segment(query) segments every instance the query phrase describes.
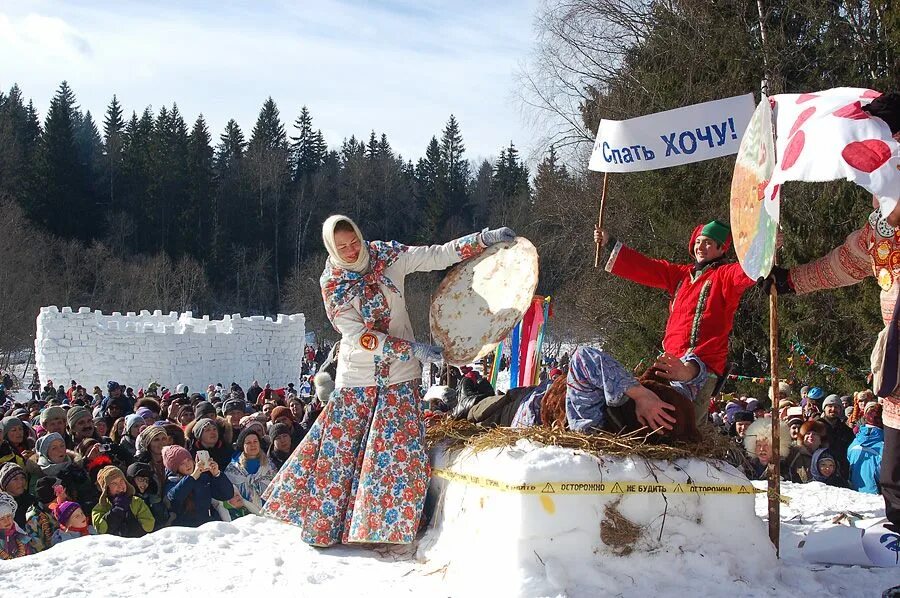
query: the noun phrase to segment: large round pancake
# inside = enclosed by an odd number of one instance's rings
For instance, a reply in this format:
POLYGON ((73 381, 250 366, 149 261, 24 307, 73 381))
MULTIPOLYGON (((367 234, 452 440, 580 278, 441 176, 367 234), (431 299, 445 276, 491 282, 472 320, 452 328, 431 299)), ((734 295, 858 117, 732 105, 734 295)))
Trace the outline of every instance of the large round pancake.
POLYGON ((532 243, 523 237, 518 237, 514 242, 497 244, 488 248, 479 256, 454 266, 444 279, 433 296, 430 311, 430 324, 434 342, 444 348, 444 361, 454 365, 463 365, 491 353, 521 319, 531 304, 538 279, 538 254, 532 243))

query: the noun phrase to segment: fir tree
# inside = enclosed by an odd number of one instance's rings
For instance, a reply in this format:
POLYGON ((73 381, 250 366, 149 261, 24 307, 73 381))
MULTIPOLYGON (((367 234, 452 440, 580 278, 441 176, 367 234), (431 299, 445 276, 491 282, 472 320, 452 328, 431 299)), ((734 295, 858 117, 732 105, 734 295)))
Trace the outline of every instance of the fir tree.
POLYGON ((123 157, 125 125, 122 108, 115 94, 107 108, 104 120, 104 142, 105 164, 105 175, 107 180, 108 200, 108 210, 116 210, 116 187, 118 183, 118 176, 121 170, 123 157))
POLYGON ((76 131, 81 118, 74 93, 64 80, 52 99, 45 122, 41 152, 42 182, 44 186, 44 200, 34 210, 33 217, 54 233, 67 238, 78 237, 88 239, 92 236, 94 212, 87 186, 90 174, 81 162, 79 149, 76 139, 76 131))

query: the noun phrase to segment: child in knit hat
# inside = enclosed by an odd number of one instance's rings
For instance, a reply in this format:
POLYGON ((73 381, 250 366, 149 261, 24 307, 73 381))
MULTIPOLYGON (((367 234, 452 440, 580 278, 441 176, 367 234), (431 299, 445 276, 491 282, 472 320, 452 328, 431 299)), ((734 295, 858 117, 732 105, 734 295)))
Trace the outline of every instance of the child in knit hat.
POLYGON ((18 506, 15 499, 5 492, 0 492, 0 560, 8 560, 36 553, 35 541, 15 523, 14 517, 18 506))
POLYGON ((57 503, 57 487, 61 496, 65 499, 65 491, 62 487, 59 478, 50 476, 41 478, 37 481, 35 493, 36 502, 27 510, 25 530, 35 540, 36 550, 43 550, 52 546, 54 533, 59 527, 54 509, 57 503))
POLYGON ((153 470, 150 464, 141 462, 135 462, 128 467, 126 473, 126 479, 135 489, 135 495, 142 499, 148 506, 155 519, 155 526, 154 531, 169 525, 174 517, 170 512, 158 489, 153 470))
POLYGON ((143 500, 135 495, 135 489, 126 479, 121 470, 114 466, 106 466, 97 474, 97 486, 101 493, 100 499, 92 512, 93 523, 99 533, 107 533, 124 537, 140 537, 154 529, 155 520, 149 508, 143 500))
POLYGON ((17 464, 12 462, 4 463, 0 470, 0 489, 14 498, 17 504, 17 509, 15 518, 17 526, 24 528, 26 524, 26 519, 27 511, 35 502, 35 497, 28 492, 28 482, 25 470, 17 464))
POLYGON ((89 522, 86 516, 78 503, 66 501, 57 506, 56 515, 59 522, 59 527, 53 535, 52 541, 52 545, 69 540, 89 535, 97 535, 97 530, 89 522))
POLYGON ((224 502, 234 498, 235 492, 232 483, 222 474, 216 461, 211 457, 207 462, 199 457, 195 460, 185 448, 171 445, 162 448, 162 456, 167 472, 166 497, 175 515, 174 526, 197 527, 214 519, 211 509, 213 499, 224 502))

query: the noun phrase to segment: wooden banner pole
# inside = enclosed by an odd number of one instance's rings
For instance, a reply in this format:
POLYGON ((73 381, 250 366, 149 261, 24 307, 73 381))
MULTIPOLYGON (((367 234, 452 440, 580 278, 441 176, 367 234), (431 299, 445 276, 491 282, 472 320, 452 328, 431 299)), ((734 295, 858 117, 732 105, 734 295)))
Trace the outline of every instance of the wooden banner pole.
MULTIPOLYGON (((608 173, 604 173, 598 220, 598 228, 601 232, 603 229, 603 222, 607 189, 608 173)), ((600 242, 596 242, 596 246, 594 267, 599 268, 601 248, 600 242)))

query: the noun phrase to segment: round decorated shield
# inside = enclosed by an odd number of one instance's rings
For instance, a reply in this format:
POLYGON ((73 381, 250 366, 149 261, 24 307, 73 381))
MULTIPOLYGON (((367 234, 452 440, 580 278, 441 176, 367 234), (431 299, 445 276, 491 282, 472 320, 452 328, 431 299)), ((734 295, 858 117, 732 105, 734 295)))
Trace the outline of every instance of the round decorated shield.
POLYGON ((767 190, 768 183, 774 171, 776 161, 774 145, 772 109, 767 97, 763 96, 743 136, 735 164, 731 188, 730 217, 735 251, 744 271, 752 279, 768 276, 774 262, 776 247, 776 237, 779 218, 779 189, 767 190))
POLYGON ((454 365, 464 365, 491 353, 521 319, 530 306, 538 282, 538 255, 533 243, 519 236, 514 242, 497 244, 488 248, 479 256, 454 266, 444 279, 433 296, 430 311, 430 325, 434 343, 444 348, 444 361, 454 365))

